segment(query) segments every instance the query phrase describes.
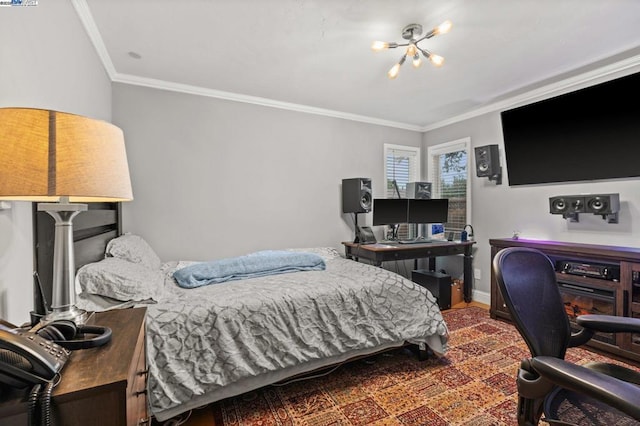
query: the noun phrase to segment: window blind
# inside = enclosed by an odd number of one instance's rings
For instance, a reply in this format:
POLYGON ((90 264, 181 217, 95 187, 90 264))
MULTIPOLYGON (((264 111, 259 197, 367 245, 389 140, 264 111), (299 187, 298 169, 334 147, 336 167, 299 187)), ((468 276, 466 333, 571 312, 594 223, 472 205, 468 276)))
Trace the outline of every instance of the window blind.
MULTIPOLYGON (((385 195, 386 198, 406 198, 406 191, 407 183, 418 181, 420 176, 420 148, 397 145, 385 144, 384 148, 385 164, 385 184, 386 182, 385 195)), ((410 239, 416 237, 416 227, 404 223, 399 225, 398 238, 402 240, 410 239)))
POLYGON ((468 145, 463 143, 452 143, 432 147, 429 153, 430 177, 433 184, 432 191, 434 198, 449 198, 449 208, 448 221, 445 225, 445 232, 453 231, 459 235, 468 221, 468 145))

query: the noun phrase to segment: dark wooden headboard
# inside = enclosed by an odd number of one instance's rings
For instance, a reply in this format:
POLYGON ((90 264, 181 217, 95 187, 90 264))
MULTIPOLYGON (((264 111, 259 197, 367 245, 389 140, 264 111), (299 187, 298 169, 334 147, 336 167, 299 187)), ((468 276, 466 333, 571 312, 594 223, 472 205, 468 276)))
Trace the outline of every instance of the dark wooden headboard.
MULTIPOLYGON (((98 261, 104 258, 105 249, 108 241, 122 234, 121 211, 121 203, 88 203, 88 210, 80 213, 73 219, 74 258, 76 270, 85 264, 98 261)), ((33 203, 34 263, 34 269, 39 275, 45 297, 49 308, 52 298, 52 286, 55 226, 55 220, 47 212, 37 211, 37 203, 33 203)), ((41 301, 38 292, 34 291, 34 306, 41 306, 41 301)))

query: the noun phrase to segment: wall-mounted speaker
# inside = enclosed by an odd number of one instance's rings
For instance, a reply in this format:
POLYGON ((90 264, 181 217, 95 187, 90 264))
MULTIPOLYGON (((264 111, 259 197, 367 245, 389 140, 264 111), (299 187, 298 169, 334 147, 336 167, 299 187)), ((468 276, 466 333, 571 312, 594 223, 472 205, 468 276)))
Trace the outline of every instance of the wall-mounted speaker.
POLYGON ((351 178, 342 180, 342 199, 343 213, 366 213, 371 211, 372 205, 372 186, 370 178, 351 178))
POLYGON ((549 198, 549 206, 551 214, 561 214, 565 219, 569 219, 574 222, 579 222, 579 213, 588 213, 600 215, 610 223, 618 223, 618 214, 620 206, 619 194, 571 195, 555 196, 549 198))
POLYGON ((406 198, 411 199, 432 199, 432 182, 409 182, 406 186, 406 198))
POLYGON ((568 195, 566 196, 560 196, 550 197, 549 200, 550 214, 566 214, 581 213, 585 212, 585 197, 577 195, 568 195))
POLYGON ((585 211, 588 213, 606 215, 619 212, 620 207, 619 194, 599 194, 597 195, 591 195, 585 196, 585 211))
POLYGON ((496 180, 496 184, 501 184, 501 169, 499 155, 498 145, 487 145, 475 148, 476 172, 478 177, 487 177, 491 180, 496 180))

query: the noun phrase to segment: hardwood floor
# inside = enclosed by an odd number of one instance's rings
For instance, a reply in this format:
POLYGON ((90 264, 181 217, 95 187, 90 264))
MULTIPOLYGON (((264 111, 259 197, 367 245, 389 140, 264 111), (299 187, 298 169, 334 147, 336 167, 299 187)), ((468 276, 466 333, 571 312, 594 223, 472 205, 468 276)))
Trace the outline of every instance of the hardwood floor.
MULTIPOLYGON (((213 415, 213 411, 207 407, 206 408, 198 409, 192 411, 190 416, 186 422, 181 424, 184 426, 216 426, 215 420, 213 415)), ((481 303, 473 301, 469 303, 462 302, 452 307, 451 309, 460 309, 472 306, 479 307, 484 309, 489 310, 489 306, 481 303)), ((157 425, 157 422, 152 424, 157 425)))

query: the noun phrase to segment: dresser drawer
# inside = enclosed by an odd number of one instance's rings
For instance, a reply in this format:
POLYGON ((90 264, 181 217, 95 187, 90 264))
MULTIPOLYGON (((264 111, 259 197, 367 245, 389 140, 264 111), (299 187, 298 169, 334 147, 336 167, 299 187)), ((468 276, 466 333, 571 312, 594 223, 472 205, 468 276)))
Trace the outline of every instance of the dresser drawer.
POLYGON ((144 323, 143 325, 138 340, 134 357, 132 364, 133 368, 130 370, 127 382, 127 398, 126 402, 127 408, 127 426, 150 425, 147 407, 147 379, 148 373, 146 361, 146 353, 144 329, 144 323))

